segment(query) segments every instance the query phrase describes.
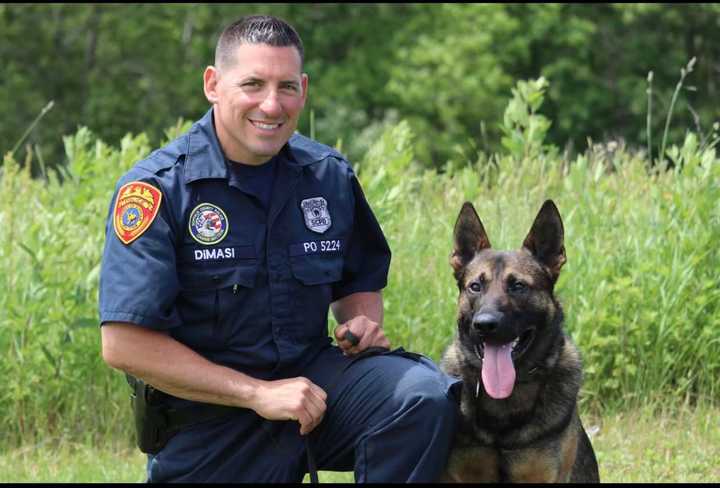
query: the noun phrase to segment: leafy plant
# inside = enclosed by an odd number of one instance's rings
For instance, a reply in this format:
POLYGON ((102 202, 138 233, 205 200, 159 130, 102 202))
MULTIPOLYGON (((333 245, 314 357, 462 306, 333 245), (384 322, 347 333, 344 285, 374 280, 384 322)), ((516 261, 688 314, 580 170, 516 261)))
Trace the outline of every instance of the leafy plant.
MULTIPOLYGON (((571 161, 562 160, 544 141, 549 122, 538 113, 548 84, 539 80, 518 83, 504 126, 509 145, 505 153, 480 154, 473 165, 448 166, 442 172, 427 168, 418 161, 417 144, 426 134, 417 134, 406 121, 387 127, 355 168, 393 251, 388 287, 384 290, 386 331, 392 343, 439 359, 455 332, 457 291, 447 259, 452 249, 452 228, 463 200, 473 201, 496 248, 518 248, 541 203, 549 197, 556 201, 564 220, 568 260, 555 289, 566 310, 566 327, 581 349, 585 370, 582 405, 598 410, 619 409, 652 395, 717 402, 720 383, 720 292, 717 286, 720 280, 720 167, 716 134, 705 143, 690 131, 681 146, 670 145, 666 151, 676 164, 670 169, 653 166, 646 156, 619 145, 600 154, 590 150, 571 161)), ((0 394, 0 432, 8 445, 31 442, 51 435, 97 443, 109 437, 131 438, 132 421, 124 378, 101 359, 97 310, 98 273, 110 200, 117 178, 152 149, 145 134, 124 136, 118 146, 108 146, 85 127, 64 138, 68 167, 48 170, 47 178, 33 179, 28 158, 21 164, 7 154, 0 179, 0 287, 0 374, 5 382, 0 394)), ((182 120, 166 133, 171 139, 188 126, 182 120)))
POLYGON ((542 157, 545 151, 550 151, 552 157, 557 155, 557 148, 544 146, 545 140, 552 122, 537 112, 543 102, 548 83, 545 78, 541 77, 536 80, 518 81, 516 87, 512 89, 513 96, 505 111, 501 128, 504 135, 501 140, 504 148, 508 150, 511 155, 518 159, 542 157))

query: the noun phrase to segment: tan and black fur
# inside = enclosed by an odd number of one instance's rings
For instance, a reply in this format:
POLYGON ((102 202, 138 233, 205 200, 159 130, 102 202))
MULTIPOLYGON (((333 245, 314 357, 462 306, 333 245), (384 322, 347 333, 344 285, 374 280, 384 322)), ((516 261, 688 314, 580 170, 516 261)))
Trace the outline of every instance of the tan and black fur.
POLYGON ((594 451, 578 415, 577 398, 582 378, 581 362, 577 349, 563 329, 563 311, 553 292, 554 285, 566 260, 562 221, 554 203, 549 200, 543 204, 520 250, 510 252, 493 250, 484 228, 472 204, 467 201, 462 207, 454 229, 455 244, 451 262, 459 290, 457 325, 457 335, 445 353, 441 365, 446 372, 463 379, 461 402, 462 422, 457 434, 447 468, 445 481, 477 482, 600 482, 594 451))

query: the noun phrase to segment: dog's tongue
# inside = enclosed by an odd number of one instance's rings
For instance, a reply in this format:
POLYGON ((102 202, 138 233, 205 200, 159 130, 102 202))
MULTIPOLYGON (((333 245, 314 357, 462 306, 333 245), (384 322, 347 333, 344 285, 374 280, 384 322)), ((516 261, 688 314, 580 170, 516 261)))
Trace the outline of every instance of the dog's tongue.
POLYGON ((484 387, 489 396, 495 399, 503 399, 508 397, 512 392, 516 378, 516 374, 511 356, 512 352, 511 344, 497 345, 491 345, 486 342, 484 345, 484 355, 482 365, 482 378, 484 387))

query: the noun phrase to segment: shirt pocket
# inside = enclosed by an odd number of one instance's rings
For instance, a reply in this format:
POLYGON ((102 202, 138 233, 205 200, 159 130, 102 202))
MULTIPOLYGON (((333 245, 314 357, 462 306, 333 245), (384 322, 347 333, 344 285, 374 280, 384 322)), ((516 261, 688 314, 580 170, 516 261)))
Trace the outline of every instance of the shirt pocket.
POLYGON ((178 307, 183 323, 175 333, 175 338, 191 347, 208 350, 219 350, 225 348, 232 334, 244 320, 243 316, 236 313, 235 304, 249 301, 256 284, 258 272, 258 262, 256 258, 216 263, 199 262, 186 264, 177 270, 181 289, 178 299, 178 307))
POLYGON ((343 255, 312 255, 291 257, 291 266, 293 276, 304 285, 319 285, 333 283, 341 280, 343 271, 343 255))
POLYGON ((295 279, 292 292, 294 315, 298 324, 294 331, 288 331, 299 339, 306 339, 328 336, 327 323, 329 306, 332 300, 332 290, 333 284, 340 281, 343 276, 344 259, 342 255, 322 254, 291 257, 290 261, 292 274, 295 279))

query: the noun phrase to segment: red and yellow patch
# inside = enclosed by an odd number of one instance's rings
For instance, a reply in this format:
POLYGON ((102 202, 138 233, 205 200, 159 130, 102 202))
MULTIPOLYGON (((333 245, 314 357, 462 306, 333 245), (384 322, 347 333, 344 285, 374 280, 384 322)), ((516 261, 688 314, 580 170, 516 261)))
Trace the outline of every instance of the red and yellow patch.
POLYGON ((135 181, 121 187, 116 200, 113 215, 114 227, 117 237, 125 244, 130 244, 148 229, 159 211, 162 195, 158 189, 147 183, 135 181))

